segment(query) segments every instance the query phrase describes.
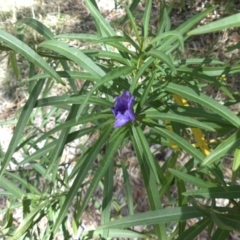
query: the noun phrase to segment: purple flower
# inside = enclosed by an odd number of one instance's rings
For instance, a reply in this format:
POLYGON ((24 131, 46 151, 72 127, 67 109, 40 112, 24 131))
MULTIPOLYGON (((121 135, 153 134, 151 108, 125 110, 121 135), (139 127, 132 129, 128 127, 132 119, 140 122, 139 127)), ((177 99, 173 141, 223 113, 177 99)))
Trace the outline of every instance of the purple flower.
POLYGON ((134 98, 129 91, 124 91, 122 95, 118 97, 115 98, 115 105, 111 109, 116 119, 114 126, 116 128, 124 126, 127 123, 135 120, 135 115, 133 111, 134 98))

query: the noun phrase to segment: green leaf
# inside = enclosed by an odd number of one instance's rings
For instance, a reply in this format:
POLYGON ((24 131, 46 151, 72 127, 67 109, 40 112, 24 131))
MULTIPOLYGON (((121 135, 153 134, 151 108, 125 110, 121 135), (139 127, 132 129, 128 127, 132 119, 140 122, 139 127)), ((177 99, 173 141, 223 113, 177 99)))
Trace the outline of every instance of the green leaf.
MULTIPOLYGON (((151 163, 148 162, 146 158, 144 158, 144 150, 145 150, 142 145, 140 137, 138 136, 138 132, 142 131, 141 130, 139 126, 136 127, 132 126, 132 130, 133 134, 132 140, 133 144, 141 170, 141 171, 146 189, 150 206, 151 210, 154 210, 162 208, 161 203, 161 201, 158 195, 158 188, 156 182, 156 177, 154 177, 154 173, 152 169, 151 163)), ((162 239, 166 239, 166 228, 164 224, 156 224, 155 226, 155 230, 159 240, 162 239)), ((155 170, 156 172, 156 167, 155 170)))
MULTIPOLYGON (((172 36, 178 40, 180 46, 182 51, 184 51, 184 41, 183 37, 181 33, 175 30, 173 31, 171 31, 163 33, 160 35, 159 35, 153 39, 151 40, 149 44, 153 45, 154 44, 157 42, 161 41, 160 40, 170 36, 172 36)), ((161 49, 161 43, 159 47, 157 44, 155 48, 157 48, 161 49)))
MULTIPOLYGON (((62 129, 59 138, 57 139, 57 143, 54 148, 50 153, 48 157, 50 159, 50 163, 47 170, 46 175, 49 175, 51 172, 52 174, 52 180, 55 182, 57 174, 59 164, 61 159, 61 155, 64 149, 66 142, 66 140, 71 129, 71 127, 66 128, 62 129)), ((76 116, 77 117, 80 106, 76 104, 77 105, 73 104, 75 105, 72 105, 66 120, 66 122, 71 120, 75 120, 76 116)), ((78 94, 81 94, 81 90, 80 93, 78 94)))
POLYGON ((222 61, 209 58, 188 58, 190 59, 179 60, 175 60, 173 63, 178 66, 178 65, 182 65, 186 66, 192 64, 204 65, 209 64, 215 64, 224 65, 224 61, 223 63, 222 61))
MULTIPOLYGON (((145 234, 139 233, 134 231, 123 229, 109 229, 108 232, 108 237, 112 239, 115 238, 124 238, 124 239, 128 238, 132 239, 135 238, 139 238, 148 239, 149 236, 145 234)), ((89 239, 97 238, 100 239, 103 235, 103 230, 95 230, 91 231, 83 232, 82 237, 83 237, 82 240, 89 239)))
POLYGON ((6 175, 15 180, 16 180, 17 183, 20 184, 27 189, 33 194, 41 195, 40 191, 33 185, 28 181, 18 175, 14 173, 8 172, 6 172, 6 175))
MULTIPOLYGON (((44 176, 45 175, 48 180, 51 179, 45 174, 42 173, 45 173, 44 169, 40 169, 38 168, 41 168, 41 165, 36 165, 36 163, 34 160, 38 159, 43 156, 46 156, 54 147, 57 143, 56 139, 55 141, 49 143, 42 148, 38 150, 29 156, 19 163, 20 166, 27 163, 31 162, 31 164, 35 169, 35 167, 37 168, 42 172, 40 173, 44 176), (34 165, 33 163, 32 161, 34 161, 34 165)), ((96 128, 92 127, 94 128, 88 128, 82 129, 76 132, 70 133, 66 141, 66 144, 70 142, 87 134, 91 134, 96 128)), ((37 144, 39 139, 33 143, 33 145, 37 144)), ((43 138, 44 140, 44 137, 43 138)))
MULTIPOLYGON (((140 1, 141 0, 133 0, 128 10, 130 13, 133 13, 134 11, 137 7, 140 1)), ((125 20, 128 20, 129 16, 127 15, 125 15, 124 19, 122 21, 123 23, 127 21, 125 20)), ((125 8, 127 8, 126 6, 125 8)))
POLYGON ((110 25, 100 13, 96 7, 92 4, 91 0, 85 0, 85 1, 87 8, 90 12, 93 17, 94 17, 95 21, 96 24, 101 31, 102 35, 105 36, 115 36, 116 34, 112 27, 110 25))
POLYGON ((45 82, 44 80, 39 80, 36 84, 23 108, 17 124, 12 138, 9 145, 8 149, 4 157, 1 168, 0 173, 0 175, 2 175, 11 160, 13 153, 14 153, 17 146, 18 145, 25 127, 32 112, 35 104, 39 95, 40 94, 45 82))
POLYGON ((64 56, 73 61, 91 74, 96 77, 99 78, 103 77, 106 73, 97 65, 87 56, 80 50, 76 48, 72 47, 71 47, 67 44, 59 41, 53 40, 47 40, 49 41, 45 41, 38 46, 40 47, 47 48, 64 56))
POLYGON ((210 33, 217 31, 220 31, 229 28, 240 27, 240 13, 236 13, 238 14, 234 14, 228 17, 223 18, 219 20, 209 23, 203 26, 197 28, 189 32, 188 31, 188 35, 197 35, 201 34, 210 33))
POLYGON ((94 34, 89 34, 73 33, 66 33, 68 34, 64 34, 56 35, 53 37, 56 39, 74 39, 78 40, 91 41, 97 40, 102 37, 94 34))
POLYGON ((145 54, 151 56, 160 60, 166 64, 167 64, 170 69, 175 73, 176 73, 176 71, 175 66, 174 66, 172 61, 170 57, 163 52, 158 50, 151 50, 145 54))
POLYGON ((240 147, 236 148, 234 155, 234 157, 232 167, 233 174, 232 175, 232 183, 234 184, 239 174, 240 168, 240 148, 238 148, 240 147))
POLYGON ((180 235, 176 240, 191 240, 196 239, 203 230, 210 224, 211 220, 206 218, 203 219, 191 226, 180 235))
MULTIPOLYGON (((73 78, 69 77, 68 76, 67 80, 74 94, 78 94, 79 90, 78 92, 78 88, 76 82, 73 78)), ((64 71, 70 71, 70 67, 67 61, 61 59, 60 61, 59 59, 59 63, 61 64, 64 71)))
MULTIPOLYGON (((83 201, 82 202, 80 210, 80 214, 84 211, 86 207, 89 202, 90 198, 97 187, 99 183, 99 182, 106 172, 111 164, 112 164, 113 158, 115 153, 119 147, 121 145, 124 138, 125 137, 127 128, 120 128, 116 130, 115 130, 109 140, 109 145, 107 145, 106 153, 101 161, 99 166, 91 182, 83 201)), ((102 205, 106 207, 106 202, 102 205)), ((109 186, 105 186, 107 187, 111 187, 110 184, 109 186)), ((106 222, 106 219, 104 219, 104 222, 106 222)), ((113 182, 112 179, 111 182, 113 182)))
MULTIPOLYGON (((174 30, 179 32, 183 35, 184 34, 195 25, 199 22, 209 13, 213 11, 217 8, 217 6, 213 6, 195 15, 183 23, 178 27, 174 30)), ((175 42, 176 39, 175 36, 171 36, 173 37, 168 38, 162 43, 160 48, 158 49, 164 52, 169 53, 173 50, 171 49, 175 49, 175 47, 171 45, 175 42), (169 47, 172 46, 172 48, 169 47)), ((179 43, 178 42, 174 44, 177 46, 178 46, 179 43)))
MULTIPOLYGON (((95 56, 99 58, 99 59, 104 58, 105 58, 111 61, 116 61, 125 65, 126 65, 130 66, 134 64, 132 63, 134 60, 135 59, 131 59, 131 63, 129 60, 125 59, 125 57, 120 54, 116 52, 106 51, 108 50, 103 51, 99 50, 97 52, 93 53, 84 52, 86 53, 84 54, 88 54, 94 57, 95 56)), ((131 51, 127 51, 127 49, 124 49, 124 51, 129 53, 132 54, 132 52, 131 51)))
POLYGON ((206 107, 219 114, 220 116, 228 121, 238 128, 240 127, 240 119, 232 112, 226 107, 220 104, 216 101, 209 97, 201 93, 196 92, 192 89, 186 86, 182 86, 177 84, 171 83, 170 83, 165 86, 165 90, 175 94, 177 94, 192 101, 194 101, 200 104, 205 107, 206 107))
POLYGON ((143 17, 142 21, 143 27, 143 33, 144 39, 145 41, 148 36, 149 27, 150 19, 151 12, 152 6, 152 0, 147 0, 145 6, 144 14, 143 17))
POLYGON ((135 52, 130 50, 122 44, 120 43, 123 42, 130 42, 136 49, 140 48, 132 41, 130 41, 130 38, 118 36, 114 36, 112 37, 105 37, 101 38, 98 40, 94 41, 94 42, 102 44, 102 43, 111 46, 112 46, 119 50, 118 51, 123 53, 127 53, 134 57, 134 58, 136 57, 136 53, 135 52))
MULTIPOLYGON (((54 128, 50 130, 44 134, 33 143, 35 144, 43 140, 48 138, 51 135, 57 132, 62 130, 62 129, 75 126, 79 124, 91 122, 93 122, 96 120, 101 119, 105 119, 113 117, 112 118, 112 122, 114 121, 113 116, 112 114, 93 114, 89 115, 83 116, 77 121, 76 119, 72 119, 62 124, 61 124, 54 128)), ((88 131, 87 128, 86 130, 88 131)))
POLYGON ((161 113, 156 110, 151 109, 144 112, 145 114, 145 118, 148 119, 165 120, 182 123, 182 124, 193 127, 204 129, 208 131, 214 131, 216 130, 206 124, 191 118, 180 116, 176 114, 168 113, 161 113))
POLYGON ((15 75, 18 80, 20 75, 19 71, 18 64, 17 65, 16 53, 12 51, 9 53, 9 59, 15 75))
MULTIPOLYGON (((185 196, 181 194, 186 191, 185 183, 184 181, 180 179, 176 179, 177 184, 178 200, 178 206, 187 206, 188 204, 188 198, 185 196)), ((186 221, 181 221, 178 223, 179 235, 180 235, 185 231, 186 225, 186 221)))
POLYGON ((140 44, 141 44, 142 41, 138 31, 137 25, 131 12, 128 8, 129 7, 125 6, 126 13, 127 15, 125 16, 129 18, 127 19, 129 20, 131 24, 137 39, 139 45, 140 44))
POLYGON ((205 158, 201 164, 201 166, 205 166, 209 165, 213 162, 220 159, 222 157, 236 149, 238 146, 239 148, 240 140, 240 131, 238 131, 234 133, 227 139, 220 144, 205 158))
MULTIPOLYGON (((148 81, 146 85, 140 100, 138 107, 140 109, 142 109, 145 103, 151 89, 154 81, 155 80, 154 76, 151 76, 151 77, 148 81)), ((138 113, 138 108, 137 111, 138 113)))
MULTIPOLYGON (((85 95, 78 96, 78 95, 69 96, 65 95, 66 96, 62 95, 62 96, 51 97, 40 99, 37 101, 35 107, 52 106, 56 105, 59 106, 62 104, 81 104, 86 97, 85 95)), ((99 98, 100 97, 91 96, 88 102, 91 103, 96 104, 100 106, 110 107, 114 104, 113 103, 105 99, 99 98)))
POLYGON ((38 206, 25 217, 21 222, 21 223, 13 234, 13 236, 7 239, 12 240, 16 240, 20 239, 23 235, 28 229, 33 222, 36 215, 37 214, 44 208, 50 204, 50 200, 47 200, 38 206))
MULTIPOLYGON (((170 18, 169 13, 170 12, 173 5, 173 4, 168 8, 167 6, 166 8, 166 3, 164 2, 162 2, 162 7, 160 8, 159 19, 158 27, 157 36, 161 36, 159 35, 166 33, 164 32, 169 32, 171 28, 171 22, 170 18)), ((160 42, 159 43, 160 45, 160 42)))
POLYGON ((18 21, 17 20, 17 25, 25 23, 23 24, 25 24, 29 26, 35 30, 40 34, 46 38, 46 39, 50 40, 54 38, 54 35, 49 28, 48 28, 41 22, 33 18, 24 18, 22 19, 18 21))
POLYGON ((161 128, 157 127, 153 127, 152 130, 158 133, 162 136, 164 137, 175 144, 179 147, 186 151, 188 153, 193 157, 201 163, 204 158, 204 156, 198 149, 194 148, 191 144, 181 137, 175 133, 166 129, 161 128))
MULTIPOLYGON (((9 197, 16 196, 10 192, 4 191, 1 190, 0 192, 0 196, 5 196, 9 197)), ((1 182, 0 184, 1 186, 1 182)), ((0 181, 1 181, 1 180, 0 179, 0 181)))
POLYGON ((133 79, 131 84, 129 92, 130 91, 132 93, 133 93, 137 85, 138 81, 142 76, 148 67, 154 62, 154 58, 150 57, 152 58, 150 58, 142 64, 140 68, 139 68, 137 73, 133 79))
POLYGON ((108 229, 117 228, 128 228, 132 226, 149 225, 163 223, 167 223, 176 221, 177 222, 193 218, 197 218, 202 216, 200 212, 193 207, 183 206, 185 207, 176 207, 170 208, 151 211, 150 211, 129 216, 120 218, 121 219, 114 220, 103 225, 98 228, 99 229, 110 228, 108 229))
POLYGON ((6 209, 5 224, 1 226, 1 234, 2 234, 4 229, 8 229, 8 228, 12 227, 13 223, 13 213, 11 209, 7 206, 6 208, 5 206, 6 209))
POLYGON ((212 234, 212 239, 217 240, 226 240, 229 235, 230 235, 230 231, 229 230, 225 230, 218 228, 217 229, 213 235, 212 234))
MULTIPOLYGON (((113 181, 114 183, 113 176, 113 160, 109 165, 108 163, 108 167, 107 171, 104 176, 104 189, 102 205, 102 211, 101 224, 103 224, 109 221, 111 216, 111 207, 113 191, 113 181)), ((103 232, 103 238, 108 238, 109 233, 108 229, 104 229, 103 232)))
POLYGON ((193 196, 196 198, 212 198, 210 199, 218 198, 229 199, 240 198, 240 186, 229 186, 225 187, 212 187, 204 188, 197 190, 184 192, 183 195, 188 196, 193 196))
POLYGON ((240 227, 240 218, 239 214, 220 214, 213 211, 211 211, 211 215, 212 219, 218 227, 225 230, 228 230, 233 231, 231 230, 239 231, 240 227))
POLYGON ((93 147, 86 153, 84 154, 88 154, 88 156, 84 161, 81 166, 75 179, 73 182, 71 187, 65 199, 63 204, 60 209, 60 211, 53 227, 53 233, 55 234, 57 231, 60 225, 64 219, 70 206, 80 187, 88 173, 88 172, 91 167, 94 160, 96 159, 97 155, 109 137, 110 133, 113 129, 108 127, 104 129, 103 128, 103 132, 100 137, 95 143, 93 147))
MULTIPOLYGON (((154 159, 149 147, 148 142, 143 132, 139 126, 132 128, 133 132, 133 134, 136 141, 137 138, 138 145, 139 143, 141 148, 142 148, 145 158, 144 162, 145 161, 146 161, 150 167, 154 175, 156 183, 159 183, 158 174, 155 165, 155 159, 154 159)), ((160 174, 160 179, 161 183, 164 183, 166 180, 163 171, 160 174)))
POLYGON ((179 72, 181 72, 186 73, 188 78, 199 79, 197 80, 202 80, 208 83, 213 84, 219 89, 223 91, 229 98, 234 99, 234 98, 232 94, 226 86, 225 83, 221 83, 215 76, 216 76, 220 77, 225 71, 225 74, 229 74, 229 69, 220 67, 204 68, 199 69, 199 71, 195 68, 184 67, 180 67, 176 70, 179 72))
POLYGON ((211 122, 223 124, 231 126, 230 123, 221 117, 217 114, 211 112, 201 108, 186 106, 180 106, 172 105, 174 106, 170 106, 171 112, 172 110, 175 114, 185 116, 196 118, 198 118, 198 120, 202 122, 207 122, 205 121, 211 122))
POLYGON ((12 196, 17 197, 15 198, 21 199, 23 197, 24 193, 18 186, 17 188, 17 184, 14 183, 6 178, 2 176, 0 178, 0 186, 5 189, 5 191, 12 194, 12 196))
POLYGON ((5 43, 12 49, 22 55, 28 60, 45 71, 52 77, 62 84, 65 85, 58 74, 48 65, 46 61, 45 61, 33 50, 28 46, 18 39, 2 30, 0 30, 0 40, 1 40, 5 43))
POLYGON ((180 171, 173 169, 168 169, 168 171, 172 173, 172 174, 180 179, 181 179, 185 182, 191 183, 192 184, 200 188, 204 188, 216 186, 216 184, 210 182, 206 182, 203 180, 199 178, 186 173, 184 173, 180 171))
POLYGON ((124 161, 121 161, 122 173, 123 171, 124 186, 125 192, 127 204, 128 205, 129 215, 133 215, 134 213, 133 196, 133 191, 130 181, 128 172, 124 161))
MULTIPOLYGON (((83 72, 69 71, 57 71, 60 77, 66 78, 81 79, 91 81, 99 81, 99 78, 90 74, 90 73, 83 72)), ((32 77, 27 80, 30 81, 41 79, 49 78, 49 74, 45 73, 41 74, 39 74, 32 77)))
POLYGON ((214 6, 210 7, 203 11, 198 14, 195 15, 183 23, 178 27, 174 30, 176 30, 180 32, 183 34, 185 33, 191 28, 204 18, 207 14, 213 11, 217 8, 217 6, 214 6))

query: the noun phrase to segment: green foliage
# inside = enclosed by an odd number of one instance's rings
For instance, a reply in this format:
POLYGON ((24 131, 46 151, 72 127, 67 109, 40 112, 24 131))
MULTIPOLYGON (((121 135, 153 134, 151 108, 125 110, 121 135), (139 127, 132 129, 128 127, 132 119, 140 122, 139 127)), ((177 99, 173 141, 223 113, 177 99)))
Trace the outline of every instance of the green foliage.
POLYGON ((66 34, 56 35, 46 26, 37 20, 28 18, 21 20, 18 24, 25 24, 39 33, 45 39, 34 51, 25 43, 5 31, 0 30, 1 49, 12 50, 9 55, 15 75, 20 75, 16 62, 16 53, 20 54, 30 63, 29 80, 24 84, 29 84, 29 97, 22 110, 15 129, 13 137, 6 152, 1 151, 0 185, 3 189, 0 194, 9 198, 9 206, 5 210, 5 223, 0 231, 10 239, 23 239, 29 235, 41 239, 52 239, 60 231, 66 240, 71 235, 76 237, 84 213, 89 204, 102 205, 98 209, 101 213, 101 222, 97 229, 83 232, 82 239, 100 238, 107 239, 116 237, 154 239, 194 239, 205 229, 209 228, 209 233, 213 239, 227 239, 231 230, 240 230, 239 201, 239 134, 240 118, 228 108, 231 102, 238 103, 239 96, 228 89, 226 82, 221 80, 222 75, 228 75, 240 72, 239 66, 230 66, 216 59, 204 58, 195 58, 183 59, 184 46, 190 35, 201 34, 239 26, 239 13, 196 29, 196 24, 217 7, 214 6, 194 16, 173 30, 171 26, 167 5, 162 5, 159 27, 155 33, 151 32, 150 24, 152 1, 147 1, 141 23, 135 21, 134 10, 140 1, 133 1, 130 8, 126 7, 126 15, 121 21, 129 20, 135 35, 130 36, 123 32, 119 35, 100 13, 94 1, 86 0, 86 5, 94 19, 97 30, 97 34, 66 34), (117 152, 128 142, 132 143, 146 192, 150 210, 143 213, 137 214, 131 179, 127 165, 117 152), (120 95, 125 91, 130 91, 135 98, 134 111, 137 119, 115 130, 113 126, 115 120, 111 110, 115 97, 120 95), (114 204, 118 206, 113 196, 116 170, 122 170, 123 174, 126 203, 130 215, 118 217, 112 214, 114 204), (79 143, 78 147, 81 154, 74 160, 74 164, 62 163, 62 154, 68 144, 84 137, 90 138, 91 142, 79 143), (150 147, 155 144, 160 144, 162 149, 167 147, 173 149, 173 154, 167 157, 163 166, 158 164, 150 147), (202 83, 214 87, 231 100, 221 104, 202 90, 202 83), (222 162, 224 157, 235 152, 232 168, 232 180, 225 177, 222 162), (12 210, 23 206, 23 220, 19 226, 14 225, 12 219, 12 210), (71 45, 73 39, 78 41, 91 43, 92 49, 79 48, 71 45), (51 92, 58 87, 68 88, 65 93, 58 96, 51 96, 51 92), (229 199, 230 205, 220 207, 215 203, 218 198, 229 199), (43 217, 47 218, 48 224, 43 231, 36 227, 43 217), (103 191, 101 202, 95 199, 94 193, 101 187, 103 191), (13 156, 16 151, 21 151, 23 160, 17 162, 13 156), (73 204, 75 209, 72 221, 67 218, 68 212, 73 204), (39 127, 42 131, 36 130, 33 123, 40 116, 42 120, 39 127), (182 164, 179 157, 181 153, 187 154, 189 160, 182 164), (186 221, 193 218, 199 220, 187 229, 186 221), (175 186, 179 195, 175 198, 171 196, 171 186, 175 186), (135 231, 133 227, 141 225, 147 227, 141 232, 135 231), (55 122, 51 129, 46 126, 50 118, 54 118, 55 122), (9 163, 14 163, 17 167, 14 173, 9 170, 9 163), (212 203, 204 205, 200 199, 210 199, 212 203), (82 84, 79 89, 75 80, 80 80, 82 84), (73 229, 73 233, 68 232, 67 225, 73 229), (67 117, 62 119, 63 112, 67 112, 67 117))

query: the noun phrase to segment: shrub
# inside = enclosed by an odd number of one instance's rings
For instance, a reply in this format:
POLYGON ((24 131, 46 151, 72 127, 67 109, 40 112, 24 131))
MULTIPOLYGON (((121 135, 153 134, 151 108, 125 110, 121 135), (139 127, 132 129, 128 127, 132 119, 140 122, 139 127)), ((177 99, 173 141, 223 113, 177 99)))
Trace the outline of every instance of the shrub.
POLYGON ((101 225, 95 230, 84 232, 84 239, 95 237, 104 239, 117 237, 155 239, 194 239, 206 228, 212 239, 226 239, 231 231, 240 229, 239 210, 239 145, 240 141, 239 132, 240 118, 228 108, 238 102, 239 95, 230 92, 222 76, 239 72, 239 66, 230 66, 219 60, 207 58, 196 58, 182 59, 181 54, 184 50, 184 44, 190 36, 239 26, 239 13, 192 30, 207 14, 212 12, 216 7, 211 7, 189 19, 172 31, 167 4, 162 9, 156 34, 150 31, 149 22, 151 15, 152 0, 146 1, 145 11, 140 25, 134 21, 133 12, 126 7, 126 17, 121 20, 130 22, 135 36, 130 36, 123 32, 119 35, 101 15, 93 1, 85 0, 86 4, 94 19, 97 30, 97 34, 68 34, 54 35, 45 25, 34 19, 27 18, 20 21, 37 31, 46 39, 34 50, 26 44, 7 32, 0 30, 0 38, 6 51, 11 49, 25 57, 30 63, 31 69, 41 69, 38 74, 31 70, 28 84, 31 91, 18 119, 14 134, 8 149, 1 157, 1 173, 0 184, 4 189, 1 194, 9 197, 9 206, 5 210, 5 224, 2 228, 2 234, 12 239, 17 239, 34 236, 40 239, 52 239, 59 230, 66 239, 77 235, 84 211, 93 198, 97 187, 102 186, 103 192, 101 207, 101 225), (133 146, 146 190, 150 211, 135 213, 134 202, 126 163, 122 160, 120 165, 116 163, 117 153, 129 141, 133 146), (122 168, 125 187, 125 197, 129 215, 118 218, 110 214, 113 204, 114 168, 122 168), (94 136, 91 143, 79 145, 81 155, 75 159, 73 166, 69 163, 62 164, 61 155, 68 144, 85 136, 94 136), (163 166, 159 165, 150 149, 155 144, 171 148, 173 152, 165 161, 163 166), (223 105, 202 91, 203 82, 216 88, 226 95, 226 101, 223 105), (222 164, 224 157, 233 152, 235 153, 231 168, 232 179, 225 179, 222 164), (19 226, 13 226, 12 209, 23 207, 23 220, 19 226), (79 49, 69 43, 71 39, 90 42, 93 49, 79 49), (64 95, 50 96, 51 90, 59 87, 59 83, 69 88, 64 95), (38 228, 38 222, 46 216, 48 224, 43 231, 38 228), (228 199, 229 204, 223 207, 217 205, 217 198, 228 199), (13 154, 21 150, 23 158, 20 162, 14 161, 13 154), (71 221, 67 218, 68 212, 74 201, 75 210, 71 221), (55 119, 55 126, 44 131, 51 116, 55 119), (40 115, 42 120, 39 127, 40 131, 35 131, 34 122, 40 115), (141 232, 134 231, 133 227, 139 225, 150 226, 141 232), (9 162, 14 162, 18 169, 13 173, 8 169, 9 162), (188 160, 183 164, 178 160, 182 153, 187 154, 188 160), (171 186, 177 187, 177 198, 171 198, 171 186), (187 227, 187 219, 198 219, 191 226, 187 227), (72 225, 73 233, 68 232, 65 223, 72 225), (81 79, 82 85, 80 89, 76 84, 76 79, 81 79), (63 112, 67 112, 66 119, 61 118, 63 112), (163 203, 163 197, 169 200, 163 203))

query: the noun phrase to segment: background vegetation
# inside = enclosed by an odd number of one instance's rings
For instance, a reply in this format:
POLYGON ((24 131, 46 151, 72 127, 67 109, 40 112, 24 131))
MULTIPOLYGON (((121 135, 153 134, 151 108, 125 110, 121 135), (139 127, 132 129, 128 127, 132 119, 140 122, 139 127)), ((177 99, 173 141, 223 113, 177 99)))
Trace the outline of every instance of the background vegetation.
MULTIPOLYGON (((129 239, 194 239, 204 234, 210 239, 227 239, 240 229, 239 145, 240 141, 238 108, 234 108, 239 102, 239 90, 228 82, 235 79, 240 70, 238 58, 230 59, 213 57, 218 42, 214 41, 203 52, 190 53, 184 48, 190 48, 190 41, 196 36, 238 27, 240 23, 240 14, 235 13, 235 6, 231 0, 220 6, 210 4, 203 10, 195 13, 177 26, 171 25, 171 16, 175 3, 160 1, 156 5, 150 0, 143 2, 116 3, 116 8, 124 8, 124 14, 111 24, 100 12, 95 0, 86 0, 85 4, 92 18, 95 28, 89 33, 66 33, 52 29, 36 18, 25 17, 16 22, 16 33, 6 30, 0 30, 0 48, 5 54, 2 59, 7 58, 16 78, 20 79, 18 85, 25 89, 27 99, 16 118, 13 136, 6 151, 0 146, 1 171, 0 185, 2 189, 0 193, 7 202, 2 211, 4 217, 1 232, 3 238, 12 239, 110 239, 118 238, 129 239), (133 109, 137 119, 119 128, 114 128, 115 118, 111 110, 114 105, 115 98, 121 95, 124 91, 129 91, 135 98, 133 109), (223 16, 217 20, 202 26, 197 26, 204 18, 219 9, 224 9, 223 16), (90 215, 94 217, 97 225, 95 229, 82 231, 83 223, 90 215), (16 223, 14 215, 17 209, 22 209, 21 219, 16 223), (38 41, 30 42, 28 37, 34 29, 38 41), (137 174, 133 175, 132 164, 127 153, 133 154, 134 164, 137 174), (164 161, 157 161, 157 156, 165 151, 164 161), (22 78, 23 68, 27 73, 27 78, 22 78), (155 12, 158 19, 154 22, 152 17, 155 12), (228 169, 223 163, 228 158, 228 169), (63 158, 69 154, 73 154, 71 158, 63 158), (22 158, 16 158, 16 153, 20 154, 22 158), (118 190, 120 181, 122 192, 118 190), (216 92, 221 96, 217 100, 216 92), (144 7, 142 12, 138 9, 144 7), (153 10, 157 6, 158 11, 153 10)), ((230 54, 239 49, 239 43, 223 50, 230 54)), ((179 1, 182 11, 185 9, 184 1, 179 1)), ((14 122, 2 121, 1 126, 14 122)))

